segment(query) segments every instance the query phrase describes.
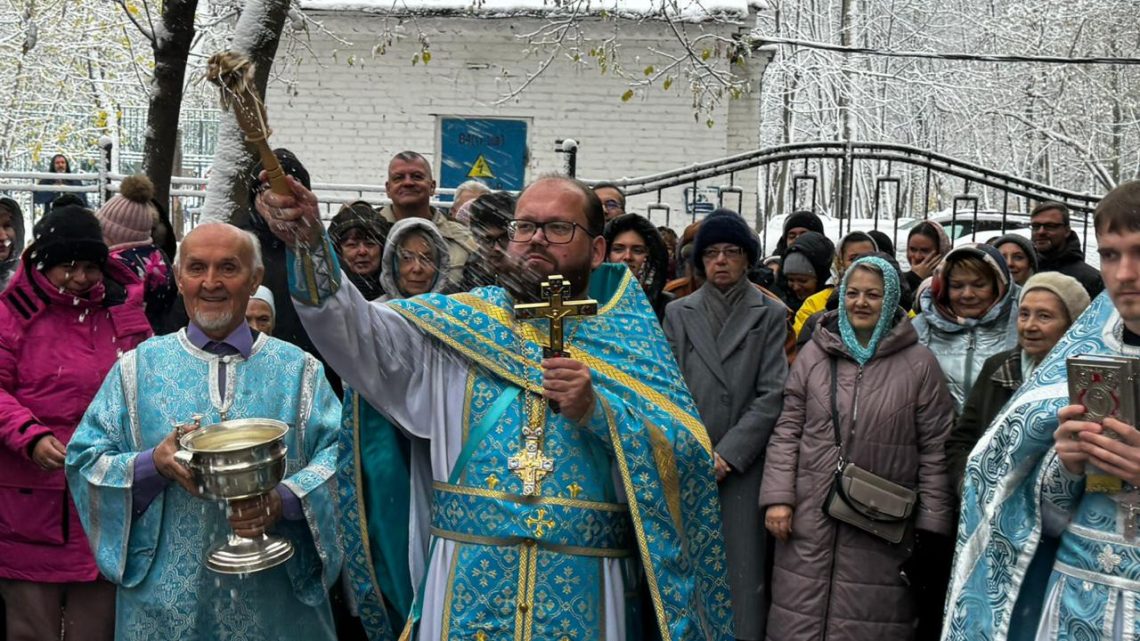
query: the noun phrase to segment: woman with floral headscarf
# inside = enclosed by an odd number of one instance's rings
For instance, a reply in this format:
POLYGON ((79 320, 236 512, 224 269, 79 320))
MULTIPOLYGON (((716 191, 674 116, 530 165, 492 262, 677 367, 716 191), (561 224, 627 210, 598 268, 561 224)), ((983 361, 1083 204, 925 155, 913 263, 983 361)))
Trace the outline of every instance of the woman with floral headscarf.
POLYGON ((953 419, 952 402, 935 356, 919 342, 914 328, 899 305, 900 277, 896 269, 880 257, 870 256, 853 261, 840 284, 840 308, 824 314, 808 345, 798 355, 785 386, 784 406, 769 445, 760 496, 767 529, 777 538, 767 639, 785 641, 909 641, 915 638, 916 600, 899 569, 912 554, 908 538, 897 545, 830 517, 823 509, 833 484, 842 446, 844 460, 887 480, 915 490, 918 497, 910 522, 915 530, 949 537, 953 527, 953 502, 943 447, 953 419), (843 438, 836 446, 836 424, 843 438))
POLYGON ((966 399, 986 360, 995 354, 1013 348, 1017 343, 1017 316, 1020 287, 1013 282, 1003 256, 992 246, 979 244, 960 247, 948 253, 932 275, 930 287, 921 293, 921 313, 913 321, 921 343, 928 346, 937 356, 955 402, 955 410, 961 414, 966 399))

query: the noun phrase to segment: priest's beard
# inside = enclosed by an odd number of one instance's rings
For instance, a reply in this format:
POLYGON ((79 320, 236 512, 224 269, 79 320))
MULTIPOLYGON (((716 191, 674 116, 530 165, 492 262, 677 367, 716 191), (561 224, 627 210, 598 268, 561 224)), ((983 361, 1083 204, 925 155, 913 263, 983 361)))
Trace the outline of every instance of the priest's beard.
POLYGON ((221 312, 196 312, 193 316, 194 323, 205 333, 216 333, 226 329, 230 326, 234 318, 232 310, 221 312))
POLYGON ((576 297, 587 290, 591 268, 589 253, 584 254, 580 259, 565 259, 560 262, 541 246, 531 244, 523 256, 511 255, 506 256, 512 265, 500 275, 500 281, 516 303, 531 303, 545 300, 541 294, 541 284, 549 275, 558 274, 570 281, 572 296, 576 297), (527 255, 540 255, 555 263, 556 267, 545 262, 538 268, 528 267, 524 261, 527 255))

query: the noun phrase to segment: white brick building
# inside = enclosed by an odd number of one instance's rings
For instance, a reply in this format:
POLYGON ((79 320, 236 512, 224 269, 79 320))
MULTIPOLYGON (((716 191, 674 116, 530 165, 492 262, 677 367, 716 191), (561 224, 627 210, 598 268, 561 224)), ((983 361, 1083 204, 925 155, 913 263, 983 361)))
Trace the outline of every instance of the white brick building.
MULTIPOLYGON (((555 152, 555 139, 571 138, 579 142, 577 176, 589 180, 609 180, 648 175, 757 148, 759 126, 759 80, 767 60, 763 51, 733 69, 747 77, 752 93, 736 100, 723 100, 710 115, 694 118, 693 95, 681 77, 666 91, 659 82, 623 102, 628 80, 600 72, 597 63, 575 66, 568 58, 556 60, 518 97, 498 105, 511 86, 518 86, 547 57, 539 50, 529 55, 523 35, 557 19, 553 0, 530 7, 494 7, 486 0, 474 8, 464 0, 420 0, 431 6, 366 0, 303 0, 306 13, 324 25, 329 34, 313 30, 308 37, 311 50, 286 77, 296 76, 293 86, 271 83, 268 100, 275 145, 289 147, 302 159, 317 182, 382 184, 389 158, 401 149, 417 150, 432 160, 437 180, 441 179, 441 120, 448 117, 513 119, 526 122, 526 180, 564 167, 565 156, 555 152), (421 50, 420 33, 429 40, 430 63, 411 63, 421 50), (383 54, 376 52, 388 33, 396 36, 383 54)), ((649 52, 650 46, 679 55, 682 49, 665 20, 614 19, 614 12, 648 11, 625 3, 604 14, 596 3, 592 14, 577 20, 586 41, 597 44, 620 28, 620 53, 626 72, 641 75, 648 65, 662 66, 665 59, 649 52)), ((702 3, 704 10, 718 13, 718 19, 689 20, 679 25, 691 39, 706 31, 724 36, 747 32, 755 18, 747 0, 718 0, 702 3)), ((680 230, 687 222, 680 188, 667 190, 661 199, 671 205, 671 226, 680 230)), ((755 210, 755 178, 736 181, 746 189, 743 212, 750 221, 755 210)), ((631 196, 628 210, 644 213, 657 194, 631 196)), ((659 225, 665 222, 665 212, 656 209, 652 216, 659 225)))

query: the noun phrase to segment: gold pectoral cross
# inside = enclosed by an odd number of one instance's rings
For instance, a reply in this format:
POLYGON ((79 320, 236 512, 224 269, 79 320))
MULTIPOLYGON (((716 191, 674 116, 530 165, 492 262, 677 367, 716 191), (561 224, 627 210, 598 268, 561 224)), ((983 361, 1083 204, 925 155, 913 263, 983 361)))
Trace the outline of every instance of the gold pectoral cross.
POLYGON ((546 456, 542 449, 544 432, 545 413, 539 396, 527 396, 523 403, 528 415, 528 424, 522 430, 524 441, 522 450, 508 459, 508 468, 523 481, 523 496, 540 496, 540 482, 554 470, 554 460, 546 456))
MULTIPOLYGON (((545 302, 519 304, 514 307, 516 319, 525 320, 546 318, 550 323, 550 343, 542 349, 544 358, 566 357, 570 355, 564 350, 564 323, 565 318, 597 315, 597 301, 589 299, 567 301, 563 300, 571 295, 571 284, 569 280, 560 275, 551 275, 541 285, 540 293, 545 302)), ((558 404, 552 401, 549 406, 556 414, 559 410, 558 404)))

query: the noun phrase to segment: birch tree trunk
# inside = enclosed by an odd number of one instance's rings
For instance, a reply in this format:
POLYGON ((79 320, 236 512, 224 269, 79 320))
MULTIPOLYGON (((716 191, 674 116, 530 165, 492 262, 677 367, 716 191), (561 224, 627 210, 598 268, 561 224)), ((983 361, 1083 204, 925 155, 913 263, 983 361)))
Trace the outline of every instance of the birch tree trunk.
MULTIPOLYGON (((253 148, 245 142, 244 136, 231 112, 225 111, 219 124, 218 140, 204 207, 203 219, 225 221, 240 226, 248 221, 249 213, 248 188, 251 178, 250 171, 256 161, 256 154, 253 148)), ((256 66, 255 80, 260 95, 264 97, 271 70, 290 5, 290 0, 248 0, 235 28, 231 49, 245 54, 256 66)), ((272 109, 268 109, 270 126, 272 126, 272 109)))

